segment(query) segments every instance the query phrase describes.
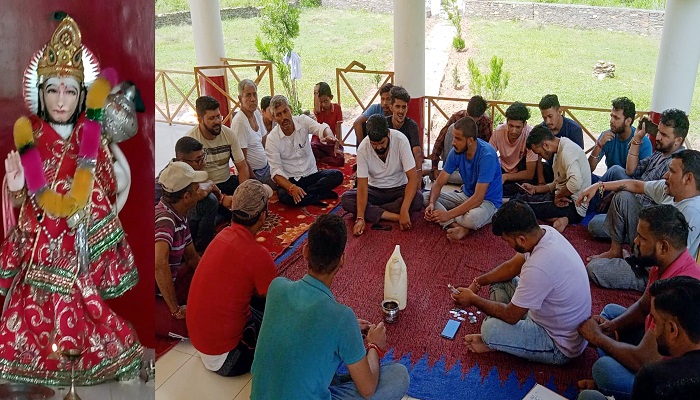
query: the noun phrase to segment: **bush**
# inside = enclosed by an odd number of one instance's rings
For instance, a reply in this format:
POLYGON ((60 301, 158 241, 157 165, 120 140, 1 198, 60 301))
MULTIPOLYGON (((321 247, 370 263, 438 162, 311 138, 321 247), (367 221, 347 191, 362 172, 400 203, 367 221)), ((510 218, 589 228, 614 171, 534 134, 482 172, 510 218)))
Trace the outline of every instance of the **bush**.
MULTIPOLYGON (((501 100, 504 93, 509 84, 510 74, 503 70, 503 59, 494 55, 491 59, 489 65, 489 69, 487 73, 482 73, 472 58, 468 58, 468 68, 470 75, 470 81, 469 86, 473 95, 481 95, 488 100, 501 100)), ((494 115, 494 123, 497 124, 503 121, 501 113, 494 115)))
POLYGON ((457 35, 453 39, 452 43, 454 48, 459 51, 463 50, 465 47, 465 42, 462 36, 461 18, 461 14, 459 8, 457 4, 457 0, 441 0, 441 5, 443 9, 446 13, 450 21, 455 27, 457 31, 457 35))
POLYGON ((300 4, 301 4, 302 7, 311 8, 316 8, 321 6, 321 0, 301 0, 300 4))
POLYGON ((462 37, 454 37, 452 43, 453 47, 458 51, 459 51, 463 50, 466 46, 465 41, 462 37))
POLYGON ((299 35, 299 19, 300 11, 298 7, 291 6, 287 0, 267 0, 261 12, 261 21, 260 28, 265 39, 257 36, 255 42, 256 49, 263 59, 271 61, 277 69, 277 73, 282 83, 291 107, 294 114, 301 114, 302 107, 297 95, 295 85, 291 78, 291 69, 282 59, 293 50, 293 39, 299 35))
POLYGON ((458 70, 456 65, 455 65, 452 72, 453 86, 454 89, 458 89, 460 87, 461 81, 460 79, 458 70))

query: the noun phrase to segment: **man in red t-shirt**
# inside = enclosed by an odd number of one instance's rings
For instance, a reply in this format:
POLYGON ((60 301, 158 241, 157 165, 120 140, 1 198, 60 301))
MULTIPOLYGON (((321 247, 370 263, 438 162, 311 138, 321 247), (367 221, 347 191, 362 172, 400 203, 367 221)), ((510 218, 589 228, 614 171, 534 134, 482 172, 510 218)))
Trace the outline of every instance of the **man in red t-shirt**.
POLYGON ((344 157, 342 143, 342 129, 343 115, 340 105, 336 103, 331 103, 333 96, 329 85, 325 82, 320 82, 315 86, 314 93, 314 112, 317 122, 320 124, 326 123, 334 133, 337 141, 329 143, 322 143, 316 135, 312 137, 311 145, 314 156, 317 161, 331 165, 340 167, 344 166, 344 157))
POLYGON ((186 322, 192 344, 200 353, 201 360, 206 368, 223 376, 235 376, 250 372, 258 334, 262 321, 266 294, 270 283, 277 275, 273 260, 268 250, 256 242, 255 236, 262 228, 267 218, 267 203, 273 191, 270 187, 256 180, 246 180, 235 190, 232 200, 232 224, 220 232, 210 244, 201 259, 190 286, 186 322))

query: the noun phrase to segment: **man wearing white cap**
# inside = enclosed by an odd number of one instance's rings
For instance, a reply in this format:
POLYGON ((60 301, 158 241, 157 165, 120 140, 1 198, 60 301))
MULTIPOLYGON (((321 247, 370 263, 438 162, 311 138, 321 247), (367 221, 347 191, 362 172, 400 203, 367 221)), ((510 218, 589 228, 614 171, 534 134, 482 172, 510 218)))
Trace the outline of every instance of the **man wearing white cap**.
POLYGON ((276 270, 270 252, 257 242, 255 237, 266 222, 268 201, 273 192, 269 186, 251 178, 240 184, 233 195, 231 206, 232 223, 217 235, 206 250, 193 277, 190 288, 187 317, 187 326, 193 346, 199 351, 202 362, 207 369, 223 376, 237 376, 250 371, 265 304, 265 298, 270 283, 276 276, 276 270))
POLYGON ((186 217, 189 210, 197 204, 198 183, 208 181, 207 171, 196 171, 185 162, 172 162, 160 173, 159 182, 163 190, 162 196, 155 208, 155 274, 157 286, 156 309, 156 334, 166 336, 172 334, 187 337, 187 332, 185 323, 187 296, 192 275, 200 258, 194 247, 186 217))

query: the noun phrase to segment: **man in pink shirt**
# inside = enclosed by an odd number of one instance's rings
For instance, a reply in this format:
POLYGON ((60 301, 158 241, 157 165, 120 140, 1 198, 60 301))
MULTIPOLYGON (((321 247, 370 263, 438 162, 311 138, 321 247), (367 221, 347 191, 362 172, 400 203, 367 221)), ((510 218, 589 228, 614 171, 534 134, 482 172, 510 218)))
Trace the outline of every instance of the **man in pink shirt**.
POLYGON ((689 227, 684 215, 672 205, 658 205, 643 209, 640 213, 636 236, 634 240, 639 265, 643 267, 651 266, 647 288, 641 298, 627 309, 616 304, 610 304, 605 307, 600 315, 594 316, 580 325, 579 331, 592 345, 598 347, 601 356, 592 367, 593 381, 579 381, 579 387, 591 389, 597 386, 600 391, 607 395, 613 395, 618 399, 630 398, 635 373, 644 366, 662 359, 658 351, 653 331, 654 321, 650 316, 651 298, 648 287, 655 281, 678 276, 689 276, 700 280, 700 267, 688 251, 686 246, 689 227))
POLYGON ((526 124, 531 114, 522 102, 515 102, 506 109, 506 122, 498 126, 491 137, 490 144, 497 150, 502 171, 503 197, 511 197, 520 190, 518 183, 532 183, 535 175, 538 157, 533 151, 528 149, 526 144, 527 138, 532 128, 526 124))

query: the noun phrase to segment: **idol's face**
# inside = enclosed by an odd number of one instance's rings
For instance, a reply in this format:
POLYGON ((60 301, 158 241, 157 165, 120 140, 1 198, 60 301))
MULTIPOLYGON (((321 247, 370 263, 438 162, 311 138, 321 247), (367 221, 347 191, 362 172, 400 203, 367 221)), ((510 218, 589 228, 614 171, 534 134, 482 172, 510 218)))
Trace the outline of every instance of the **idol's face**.
POLYGON ((65 123, 69 121, 73 115, 78 105, 80 98, 80 85, 73 77, 52 77, 46 81, 41 92, 45 106, 50 122, 65 123))

